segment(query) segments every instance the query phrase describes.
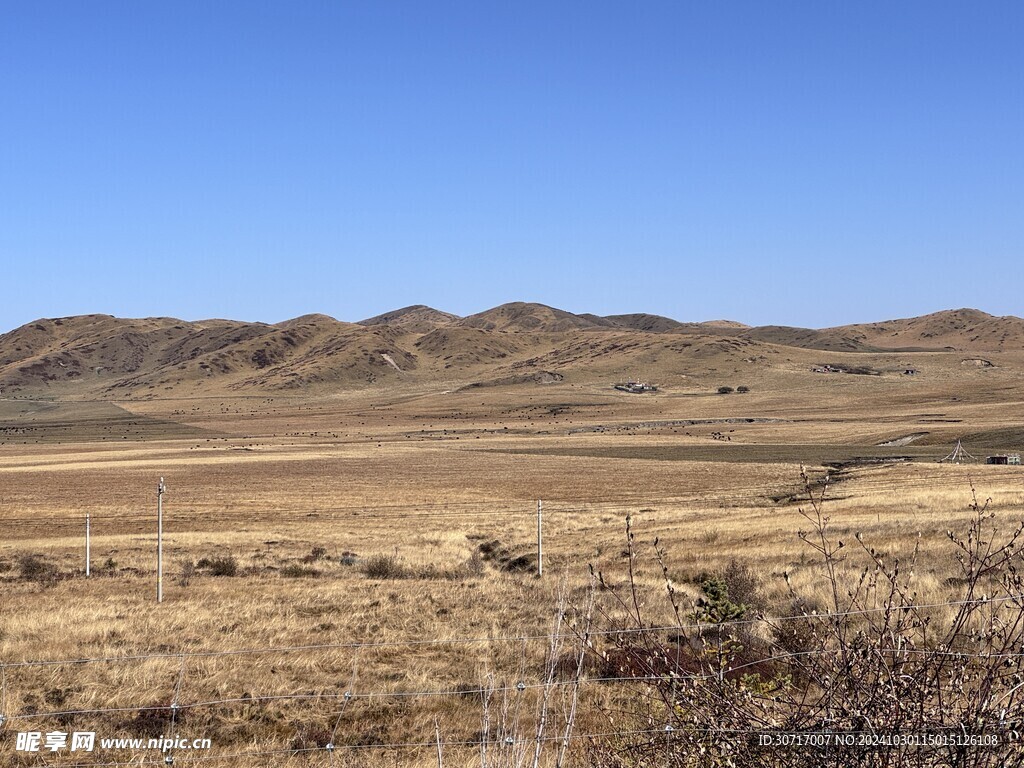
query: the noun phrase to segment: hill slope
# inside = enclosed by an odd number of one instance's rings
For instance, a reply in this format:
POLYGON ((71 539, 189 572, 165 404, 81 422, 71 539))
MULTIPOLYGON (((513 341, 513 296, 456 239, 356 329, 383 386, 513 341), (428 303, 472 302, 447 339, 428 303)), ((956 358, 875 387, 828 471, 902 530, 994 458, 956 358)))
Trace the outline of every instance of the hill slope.
POLYGON ((738 333, 742 337, 779 345, 842 352, 926 351, 997 352, 1024 349, 1024 319, 1012 316, 997 317, 974 309, 958 309, 938 312, 918 317, 872 323, 847 325, 818 330, 778 326, 765 326, 747 329, 738 333))
POLYGON ((894 320, 877 323, 851 325, 826 331, 837 332, 861 339, 873 347, 885 349, 924 347, 968 351, 991 352, 1024 349, 1024 319, 1013 316, 995 316, 973 309, 958 309, 938 312, 918 317, 894 320))
POLYGON ((459 316, 438 310, 425 305, 412 305, 359 321, 358 324, 364 326, 388 325, 415 333, 426 333, 438 328, 447 326, 461 319, 459 316))
POLYGON ((556 333, 572 330, 607 327, 613 324, 595 316, 583 316, 537 303, 511 302, 464 318, 457 324, 463 327, 502 332, 531 332, 556 333))
MULTIPOLYGON (((920 317, 816 330, 778 326, 750 328, 734 322, 684 323, 656 315, 579 315, 539 304, 510 303, 464 318, 418 304, 351 324, 318 313, 271 325, 218 319, 190 322, 169 318, 119 319, 105 314, 38 320, 0 336, 0 391, 9 396, 25 394, 106 399, 207 394, 213 392, 337 391, 355 387, 418 382, 529 381, 571 376, 578 381, 634 376, 667 382, 681 377, 755 374, 757 370, 801 370, 826 360, 815 352, 874 356, 924 350, 984 355, 1024 350, 1024 319, 994 316, 975 310, 946 311, 920 317)), ((896 369, 903 361, 882 361, 896 369)))

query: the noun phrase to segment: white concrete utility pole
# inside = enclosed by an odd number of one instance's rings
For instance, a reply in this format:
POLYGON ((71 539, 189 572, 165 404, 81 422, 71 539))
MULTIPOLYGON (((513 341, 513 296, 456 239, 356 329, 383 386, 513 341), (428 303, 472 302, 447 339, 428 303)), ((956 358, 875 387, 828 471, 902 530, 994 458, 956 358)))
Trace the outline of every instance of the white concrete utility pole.
POLYGON ((87 511, 86 515, 85 532, 85 573, 86 577, 90 577, 90 562, 91 532, 91 519, 90 512, 87 511))
POLYGON ((162 504, 162 497, 166 490, 163 477, 161 477, 157 488, 158 510, 157 553, 157 600, 160 604, 163 599, 163 577, 162 554, 163 517, 162 504))
POLYGON ((537 574, 539 577, 543 575, 543 554, 542 531, 542 500, 537 500, 537 574))

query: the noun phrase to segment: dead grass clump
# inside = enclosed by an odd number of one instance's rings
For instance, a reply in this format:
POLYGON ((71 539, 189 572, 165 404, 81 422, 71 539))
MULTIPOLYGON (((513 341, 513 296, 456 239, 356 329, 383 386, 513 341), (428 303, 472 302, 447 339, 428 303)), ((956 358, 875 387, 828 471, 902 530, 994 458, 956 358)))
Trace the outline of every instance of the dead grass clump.
POLYGON ((362 565, 362 571, 367 578, 378 580, 406 579, 412 575, 410 570, 397 555, 377 554, 368 558, 362 565))
POLYGON ((511 548, 499 540, 495 539, 480 543, 476 551, 483 562, 494 562, 502 571, 514 573, 531 571, 536 569, 536 559, 534 554, 515 554, 511 548))
POLYGON ((311 552, 302 558, 303 563, 311 563, 326 559, 328 551, 326 547, 321 546, 317 546, 312 548, 311 552))
POLYGON ((211 558, 202 558, 196 564, 196 568, 207 570, 213 576, 218 576, 233 577, 237 575, 239 570, 237 559, 231 555, 211 558))
POLYGON ((483 560, 487 561, 508 559, 509 551, 499 540, 495 540, 485 541, 478 545, 477 549, 483 560))
POLYGON ((322 749, 332 742, 332 735, 331 730, 324 726, 304 723, 300 723, 296 728, 295 736, 291 740, 290 747, 295 750, 309 751, 318 749, 322 749))
POLYGON ((59 578, 59 571, 55 565, 44 560, 39 554, 24 554, 18 558, 19 572, 22 580, 40 583, 52 583, 59 578))
POLYGON ((359 561, 357 554, 349 551, 344 551, 339 560, 339 565, 349 567, 356 565, 359 561))
POLYGON ((734 558, 727 565, 720 576, 731 600, 743 605, 749 610, 757 611, 763 608, 764 599, 761 578, 747 565, 734 558))
POLYGON ((289 578, 320 577, 321 572, 317 569, 293 563, 282 567, 279 572, 282 577, 289 578))
POLYGON ((125 729, 134 735, 149 738, 161 738, 166 734, 172 722, 175 726, 185 723, 189 712, 184 709, 174 710, 165 704, 161 703, 139 709, 135 717, 130 721, 124 724, 125 729))
POLYGON ((519 573, 532 571, 536 569, 536 558, 534 555, 524 554, 510 559, 503 564, 502 570, 511 573, 519 573))
POLYGON ((196 564, 190 559, 182 561, 178 581, 179 586, 184 587, 188 587, 196 571, 196 564))
POLYGON ((464 565, 464 569, 468 576, 473 577, 482 577, 486 571, 486 564, 479 551, 474 551, 464 565))

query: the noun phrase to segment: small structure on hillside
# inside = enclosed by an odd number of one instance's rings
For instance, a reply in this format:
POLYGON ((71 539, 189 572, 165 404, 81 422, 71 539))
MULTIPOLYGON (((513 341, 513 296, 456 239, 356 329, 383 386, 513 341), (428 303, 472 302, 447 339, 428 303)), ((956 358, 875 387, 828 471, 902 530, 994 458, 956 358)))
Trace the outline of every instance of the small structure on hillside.
POLYGON ((963 448, 960 440, 958 439, 957 443, 950 454, 940 460, 940 463, 956 463, 958 464, 966 462, 975 461, 977 458, 970 454, 963 448))
POLYGON ((918 370, 914 368, 908 368, 903 371, 903 375, 913 376, 918 374, 918 370))
POLYGON ((1008 465, 1021 466, 1021 458, 1019 454, 999 454, 999 455, 986 456, 985 463, 991 465, 1008 465))
POLYGON ((623 383, 618 383, 614 385, 614 389, 625 392, 637 394, 657 392, 657 386, 649 383, 631 380, 623 383))
POLYGON ((811 367, 812 372, 822 374, 841 374, 862 375, 881 376, 881 371, 865 366, 852 366, 840 363, 822 364, 811 367))

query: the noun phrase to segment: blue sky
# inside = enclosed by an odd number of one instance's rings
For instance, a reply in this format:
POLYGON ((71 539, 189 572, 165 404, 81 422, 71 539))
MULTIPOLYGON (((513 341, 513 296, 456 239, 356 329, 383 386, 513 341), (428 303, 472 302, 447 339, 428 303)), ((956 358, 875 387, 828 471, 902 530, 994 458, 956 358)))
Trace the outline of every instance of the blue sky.
POLYGON ((685 320, 728 318, 746 322, 822 326, 973 306, 997 314, 1022 314, 1024 248, 1024 6, 1018 2, 955 3, 939 2, 382 2, 35 2, 0 5, 0 331, 40 317, 102 312, 124 316, 227 317, 271 322, 313 311, 353 320, 416 302, 465 315, 510 300, 538 301, 582 313, 656 312, 685 320))

